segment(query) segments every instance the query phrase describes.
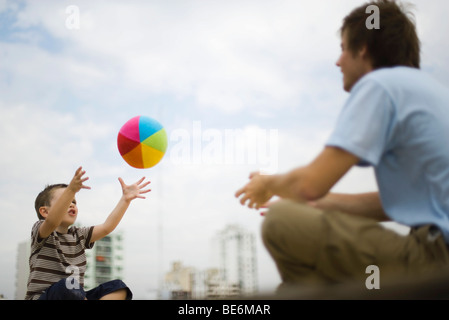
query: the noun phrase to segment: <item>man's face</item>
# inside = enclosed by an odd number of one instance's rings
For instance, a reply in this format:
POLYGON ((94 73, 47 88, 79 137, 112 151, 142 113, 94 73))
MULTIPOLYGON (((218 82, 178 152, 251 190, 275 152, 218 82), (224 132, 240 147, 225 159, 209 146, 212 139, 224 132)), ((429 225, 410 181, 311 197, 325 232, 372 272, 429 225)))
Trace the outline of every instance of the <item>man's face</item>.
POLYGON ((359 79, 372 70, 372 66, 367 54, 366 46, 363 47, 355 52, 349 50, 347 43, 347 33, 345 30, 342 35, 342 39, 341 46, 342 51, 340 56, 336 64, 340 68, 343 75, 343 86, 345 91, 349 92, 354 85, 359 79))

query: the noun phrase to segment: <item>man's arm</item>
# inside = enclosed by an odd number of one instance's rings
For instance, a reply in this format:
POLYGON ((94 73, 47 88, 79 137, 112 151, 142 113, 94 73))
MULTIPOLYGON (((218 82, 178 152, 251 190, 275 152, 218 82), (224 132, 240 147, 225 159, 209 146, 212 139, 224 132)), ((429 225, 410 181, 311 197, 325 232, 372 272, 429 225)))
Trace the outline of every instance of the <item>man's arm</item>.
POLYGON ((391 221, 384 211, 378 192, 369 192, 371 193, 353 194, 329 193, 322 198, 315 201, 309 202, 310 205, 323 210, 335 210, 355 215, 362 216, 384 222, 385 221, 391 221))
POLYGON ((142 190, 144 188, 151 182, 148 181, 144 183, 143 182, 145 178, 141 178, 139 181, 134 184, 130 185, 126 185, 120 177, 119 181, 122 187, 123 194, 116 206, 109 215, 103 224, 97 225, 93 228, 91 239, 91 243, 101 239, 112 232, 118 225, 129 206, 132 200, 137 198, 146 199, 141 194, 151 191, 150 189, 142 190))
POLYGON ((243 195, 240 201, 243 205, 249 200, 248 207, 258 209, 268 201, 272 196, 277 196, 303 202, 316 200, 321 198, 328 193, 335 183, 349 171, 349 169, 359 161, 358 157, 342 149, 334 147, 326 147, 309 165, 295 169, 287 173, 274 175, 263 175, 256 173, 250 175, 250 182, 242 188, 236 192, 236 197, 243 195))
POLYGON ((347 173, 352 166, 359 162, 359 158, 352 154, 342 149, 334 147, 326 147, 308 166, 295 169, 285 174, 271 177, 270 186, 272 192, 282 198, 288 198, 301 201, 309 201, 321 198, 328 193, 331 188, 347 173))

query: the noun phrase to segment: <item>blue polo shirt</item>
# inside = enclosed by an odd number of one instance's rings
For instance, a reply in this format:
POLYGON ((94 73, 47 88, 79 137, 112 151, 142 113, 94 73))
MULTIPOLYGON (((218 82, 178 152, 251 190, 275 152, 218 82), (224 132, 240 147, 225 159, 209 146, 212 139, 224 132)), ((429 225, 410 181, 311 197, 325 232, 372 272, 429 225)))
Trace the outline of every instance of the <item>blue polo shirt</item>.
POLYGON ((410 226, 417 226, 425 224, 436 224, 442 231, 447 243, 449 243, 449 90, 420 70, 406 67, 395 67, 376 70, 365 75, 353 86, 349 97, 340 114, 335 128, 326 145, 339 147, 361 158, 359 165, 369 165, 374 167, 376 178, 383 207, 389 217, 396 222, 410 226))

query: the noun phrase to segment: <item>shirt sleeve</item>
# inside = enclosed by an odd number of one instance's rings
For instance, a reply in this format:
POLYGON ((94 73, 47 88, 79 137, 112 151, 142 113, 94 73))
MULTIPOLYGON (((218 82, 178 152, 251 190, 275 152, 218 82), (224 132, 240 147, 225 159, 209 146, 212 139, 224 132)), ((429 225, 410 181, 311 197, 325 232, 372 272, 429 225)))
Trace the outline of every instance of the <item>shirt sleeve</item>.
POLYGON ((45 239, 39 237, 39 229, 40 227, 44 221, 45 220, 40 220, 36 222, 35 222, 32 228, 31 233, 31 244, 32 248, 37 248, 42 247, 45 242, 45 239))
POLYGON ((78 237, 82 237, 84 242, 84 247, 87 249, 92 249, 95 243, 93 242, 91 242, 92 234, 94 226, 89 226, 91 227, 80 227, 76 228, 76 232, 78 233, 78 237))
POLYGON ((387 151, 395 117, 394 105, 388 92, 376 81, 372 79, 361 79, 359 83, 355 85, 339 116, 336 126, 326 144, 328 146, 333 146, 341 148, 355 155, 361 159, 359 165, 371 165, 376 166, 379 162, 383 154, 387 151))

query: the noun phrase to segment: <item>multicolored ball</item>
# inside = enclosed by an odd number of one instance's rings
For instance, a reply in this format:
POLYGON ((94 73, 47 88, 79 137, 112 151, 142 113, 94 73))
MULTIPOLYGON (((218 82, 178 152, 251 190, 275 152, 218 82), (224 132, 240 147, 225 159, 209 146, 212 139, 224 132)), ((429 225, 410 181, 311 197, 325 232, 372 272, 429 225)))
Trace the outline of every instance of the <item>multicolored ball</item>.
POLYGON ((160 162, 164 155, 167 147, 167 135, 163 126, 157 121, 149 117, 143 116, 136 116, 127 121, 121 128, 118 134, 117 141, 118 149, 123 159, 132 167, 141 169, 153 167, 160 162))

